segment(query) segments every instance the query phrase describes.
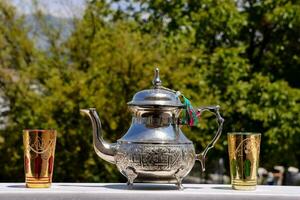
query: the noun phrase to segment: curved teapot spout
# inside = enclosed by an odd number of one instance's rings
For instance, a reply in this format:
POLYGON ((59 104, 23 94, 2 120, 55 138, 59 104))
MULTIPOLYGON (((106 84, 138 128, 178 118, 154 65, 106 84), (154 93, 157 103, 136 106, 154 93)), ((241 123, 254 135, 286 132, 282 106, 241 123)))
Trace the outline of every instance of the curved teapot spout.
POLYGON ((102 132, 101 122, 99 117, 95 108, 91 108, 87 109, 81 109, 80 111, 83 113, 87 114, 91 120, 93 129, 93 143, 94 149, 98 156, 103 159, 113 164, 115 164, 115 161, 114 156, 116 152, 116 144, 114 143, 110 144, 105 141, 104 141, 103 137, 102 132))

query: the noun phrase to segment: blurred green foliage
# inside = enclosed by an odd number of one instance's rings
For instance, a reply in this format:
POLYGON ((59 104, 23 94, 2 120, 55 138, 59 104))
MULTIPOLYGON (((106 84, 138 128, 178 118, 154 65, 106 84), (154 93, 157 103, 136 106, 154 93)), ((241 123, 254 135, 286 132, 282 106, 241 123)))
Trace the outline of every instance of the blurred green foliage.
MULTIPOLYGON (((300 166, 300 84, 299 80, 300 74, 300 1, 275 0, 260 1, 206 0, 198 1, 180 0, 176 1, 154 0, 131 1, 117 10, 112 8, 111 3, 119 3, 119 1, 88 1, 86 10, 82 19, 73 19, 74 31, 63 43, 60 39, 61 31, 49 24, 40 11, 35 12, 36 21, 49 45, 46 49, 37 48, 35 36, 29 37, 30 26, 25 21, 7 1, 0 0, 0 96, 8 103, 9 109, 5 128, 0 131, 0 181, 22 181, 23 175, 22 129, 53 128, 58 130, 58 136, 55 163, 55 181, 69 181, 112 182, 125 180, 117 171, 116 167, 99 159, 93 151, 90 121, 79 113, 80 108, 96 107, 102 120, 105 136, 110 141, 115 141, 123 135, 130 126, 131 117, 126 104, 137 91, 151 87, 154 67, 159 65, 164 86, 180 91, 191 100, 194 106, 220 104, 225 121, 225 125, 223 135, 213 151, 208 154, 208 164, 221 157, 227 159, 227 142, 226 133, 232 131, 249 131, 262 133, 261 166, 271 169, 276 164, 300 166)), ((187 136, 195 142, 196 148, 200 151, 208 143, 216 129, 216 123, 211 115, 204 115, 200 124, 196 127, 183 129, 187 136)))

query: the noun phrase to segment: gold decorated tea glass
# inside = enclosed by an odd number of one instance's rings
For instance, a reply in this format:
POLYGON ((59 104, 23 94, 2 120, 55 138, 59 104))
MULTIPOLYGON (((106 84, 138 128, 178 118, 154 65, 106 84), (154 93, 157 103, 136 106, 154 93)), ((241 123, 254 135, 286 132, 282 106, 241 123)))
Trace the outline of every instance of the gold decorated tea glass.
POLYGON ((56 140, 56 136, 57 134, 55 130, 24 130, 23 133, 24 155, 24 163, 25 177, 26 187, 33 188, 47 188, 51 186, 52 181, 54 161, 56 140))
POLYGON ((261 133, 237 132, 228 133, 228 146, 230 169, 231 183, 233 189, 242 190, 255 190, 257 183, 257 173, 259 162, 260 145, 261 137, 261 133))

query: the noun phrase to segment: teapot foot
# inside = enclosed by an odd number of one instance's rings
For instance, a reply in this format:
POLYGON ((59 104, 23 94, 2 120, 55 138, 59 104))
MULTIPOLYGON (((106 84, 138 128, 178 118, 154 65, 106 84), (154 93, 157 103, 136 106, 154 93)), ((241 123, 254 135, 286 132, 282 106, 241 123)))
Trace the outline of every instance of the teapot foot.
POLYGON ((129 182, 128 180, 127 185, 127 187, 129 190, 133 189, 133 182, 129 182))
POLYGON ((184 176, 184 168, 182 165, 176 172, 175 174, 174 174, 177 181, 177 185, 176 183, 178 190, 183 190, 184 188, 182 184, 182 180, 184 176))
POLYGON ((182 185, 181 180, 180 182, 176 184, 176 185, 179 191, 180 190, 184 190, 184 186, 182 185))
POLYGON ((127 182, 128 188, 128 189, 132 189, 133 187, 133 183, 138 174, 136 172, 134 168, 132 167, 127 167, 125 171, 126 176, 128 180, 127 182))

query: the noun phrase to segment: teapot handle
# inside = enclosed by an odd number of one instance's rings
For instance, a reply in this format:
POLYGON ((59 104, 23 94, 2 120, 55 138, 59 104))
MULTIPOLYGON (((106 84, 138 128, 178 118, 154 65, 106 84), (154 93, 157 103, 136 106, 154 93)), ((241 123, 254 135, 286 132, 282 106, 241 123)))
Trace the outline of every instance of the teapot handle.
POLYGON ((216 116, 218 125, 218 129, 212 140, 207 146, 202 153, 198 154, 196 154, 196 160, 199 160, 201 163, 203 173, 205 170, 205 161, 206 155, 209 150, 214 147, 215 144, 219 138, 221 134, 223 126, 224 120, 221 116, 219 112, 220 106, 218 105, 216 106, 211 106, 201 107, 197 109, 198 114, 203 114, 201 113, 205 111, 209 111, 211 112, 216 116))

